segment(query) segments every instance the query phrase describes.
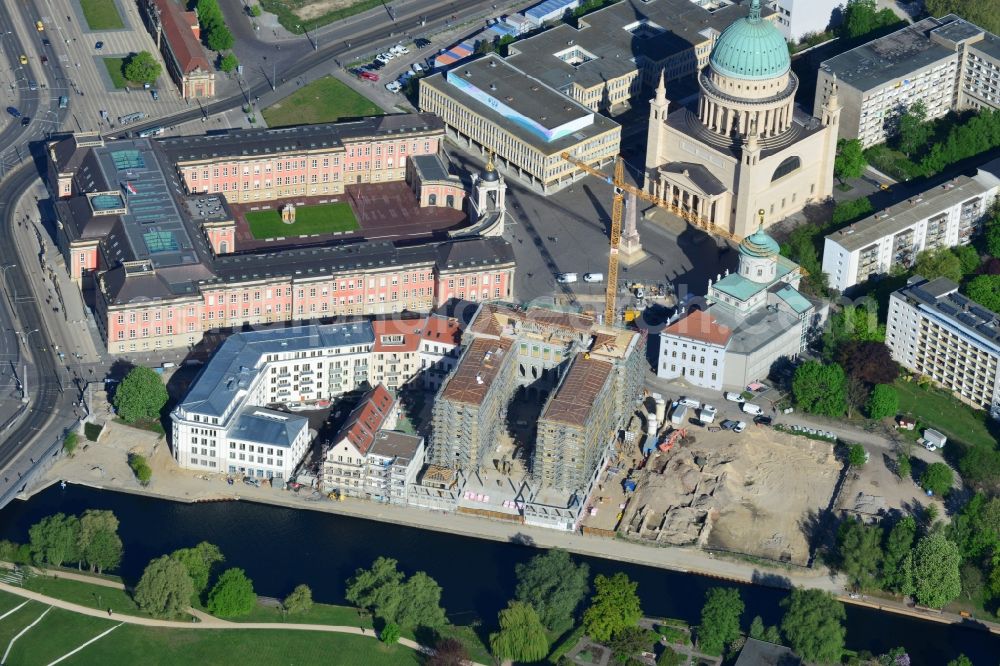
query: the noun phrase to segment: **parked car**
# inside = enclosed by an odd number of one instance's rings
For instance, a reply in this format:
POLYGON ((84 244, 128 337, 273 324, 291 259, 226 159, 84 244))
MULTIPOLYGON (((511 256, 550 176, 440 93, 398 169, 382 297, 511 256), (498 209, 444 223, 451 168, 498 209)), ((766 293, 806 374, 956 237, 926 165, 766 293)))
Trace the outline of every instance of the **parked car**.
POLYGON ((685 405, 694 409, 700 409, 701 405, 700 401, 690 398, 682 397, 678 400, 678 404, 685 405))
POLYGON ((394 93, 399 93, 402 88, 401 84, 397 81, 392 81, 384 85, 389 92, 394 93))
POLYGON ((599 283, 604 281, 604 277, 603 273, 585 273, 583 277, 583 281, 589 283, 599 283))
POLYGON ((577 282, 578 278, 576 273, 568 272, 570 273, 561 273, 556 276, 556 282, 564 284, 568 284, 577 282))
POLYGON ((425 38, 420 37, 415 39, 414 42, 415 46, 422 49, 427 47, 431 45, 431 41, 425 38))
POLYGON ((366 71, 361 71, 360 77, 365 80, 376 82, 380 79, 377 73, 366 71))
POLYGON ((97 41, 95 44, 95 50, 99 50, 103 49, 104 43, 103 41, 97 41))
POLYGON ((413 63, 411 66, 411 70, 415 75, 419 75, 425 72, 427 68, 418 63, 413 63))
POLYGON ((721 428, 726 430, 730 430, 734 429, 739 422, 734 420, 726 419, 720 423, 721 428))
POLYGON ((159 99, 158 91, 157 89, 153 89, 152 88, 151 93, 152 98, 154 101, 159 99))
POLYGON ((743 421, 739 421, 733 429, 733 432, 740 433, 744 431, 747 427, 747 423, 743 421))
POLYGON ((755 415, 759 415, 763 414, 763 408, 759 405, 753 403, 745 402, 741 406, 742 411, 745 413, 755 415))
POLYGON ((377 70, 383 68, 386 64, 379 60, 375 60, 366 67, 369 69, 375 69, 377 70))
POLYGON ((741 394, 736 392, 724 392, 724 399, 728 401, 737 402, 741 402, 742 398, 741 394))
POLYGON ((753 422, 758 425, 771 426, 773 421, 771 417, 760 415, 754 416, 753 422))

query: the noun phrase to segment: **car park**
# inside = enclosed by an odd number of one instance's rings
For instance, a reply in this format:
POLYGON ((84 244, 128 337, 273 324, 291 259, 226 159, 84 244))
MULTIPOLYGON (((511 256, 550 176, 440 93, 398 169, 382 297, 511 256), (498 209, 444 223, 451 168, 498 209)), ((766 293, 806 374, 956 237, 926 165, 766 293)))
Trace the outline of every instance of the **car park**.
POLYGON ((359 77, 365 80, 376 82, 380 79, 377 73, 366 71, 362 71, 359 77))
POLYGON ((11 106, 6 108, 7 113, 11 115, 12 117, 17 118, 21 117, 21 112, 15 107, 11 106))
POLYGON ((564 284, 568 284, 577 282, 578 278, 577 273, 561 273, 556 276, 556 282, 564 284))
POLYGON ((746 429, 747 425, 745 421, 739 421, 733 429, 733 432, 737 433, 741 433, 746 429))

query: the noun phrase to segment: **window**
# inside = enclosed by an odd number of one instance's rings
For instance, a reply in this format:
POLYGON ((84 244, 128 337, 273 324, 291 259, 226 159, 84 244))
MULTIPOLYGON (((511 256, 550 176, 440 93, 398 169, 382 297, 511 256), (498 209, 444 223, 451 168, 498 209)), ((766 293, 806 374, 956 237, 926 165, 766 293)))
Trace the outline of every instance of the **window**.
POLYGON ((777 167, 771 180, 773 182, 798 170, 801 166, 801 162, 800 158, 796 156, 788 157, 777 167))

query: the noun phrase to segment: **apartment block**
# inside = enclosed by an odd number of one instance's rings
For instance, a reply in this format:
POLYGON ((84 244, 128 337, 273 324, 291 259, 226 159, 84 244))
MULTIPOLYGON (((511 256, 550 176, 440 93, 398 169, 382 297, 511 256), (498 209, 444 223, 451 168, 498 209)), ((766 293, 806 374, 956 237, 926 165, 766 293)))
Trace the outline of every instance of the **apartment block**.
POLYGON ((463 333, 463 349, 456 367, 437 392, 432 413, 432 437, 427 460, 434 465, 469 473, 486 464, 507 429, 507 409, 517 390, 523 388, 530 397, 545 401, 532 463, 532 475, 541 485, 572 493, 588 487, 610 442, 634 408, 640 395, 645 338, 641 333, 600 325, 587 315, 559 313, 537 308, 520 309, 502 305, 483 304, 463 333))
POLYGON ((840 138, 859 139, 866 148, 884 141, 895 132, 898 117, 916 102, 923 102, 929 119, 940 117, 953 110, 1000 108, 1000 38, 950 13, 942 18, 927 18, 884 37, 872 41, 823 62, 818 73, 814 109, 820 109, 835 87, 843 109, 840 120, 840 138))
POLYGON ((378 384, 361 398, 333 440, 325 456, 322 468, 322 481, 324 492, 335 491, 347 496, 365 497, 367 456, 380 430, 395 428, 399 408, 393 395, 382 384, 378 384))
POLYGON ((415 486, 419 474, 424 465, 425 450, 423 437, 400 432, 383 430, 377 433, 366 458, 365 487, 366 498, 372 501, 401 505, 410 504, 410 490, 415 486))
POLYGON ((958 293, 958 285, 947 278, 939 278, 929 281, 914 275, 905 287, 894 292, 890 297, 887 321, 886 342, 894 359, 910 371, 926 376, 950 391, 961 400, 975 407, 987 410, 993 418, 1000 418, 1000 319, 997 314, 958 293))
POLYGON ((974 236, 981 232, 983 220, 988 217, 1000 191, 1000 160, 994 160, 978 168, 975 176, 960 175, 829 235, 824 239, 823 270, 829 277, 829 287, 845 293, 874 276, 886 275, 896 268, 911 269, 919 252, 969 244, 974 236))

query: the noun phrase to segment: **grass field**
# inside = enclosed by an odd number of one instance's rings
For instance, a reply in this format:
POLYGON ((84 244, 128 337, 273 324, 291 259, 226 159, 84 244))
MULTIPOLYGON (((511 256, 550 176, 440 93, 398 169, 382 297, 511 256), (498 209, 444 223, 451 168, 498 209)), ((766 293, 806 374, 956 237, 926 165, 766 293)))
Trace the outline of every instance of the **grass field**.
POLYGON ((358 223, 348 203, 333 203, 320 205, 296 207, 296 220, 294 224, 286 224, 282 222, 280 213, 276 210, 257 211, 247 212, 245 216, 253 237, 258 240, 262 239, 282 237, 293 237, 349 231, 354 231, 360 228, 358 223))
POLYGON ((115 88, 119 89, 123 89, 127 87, 128 83, 124 77, 123 69, 124 65, 124 58, 112 57, 102 58, 105 66, 115 88))
POLYGON ((897 381, 895 385, 899 393, 900 411, 913 416, 923 423, 940 431, 950 438, 972 446, 994 447, 996 443, 985 423, 985 412, 975 410, 956 399, 947 392, 933 388, 921 388, 914 382, 897 381))
POLYGON ((318 16, 304 20, 296 11, 309 5, 316 4, 315 0, 261 0, 260 4, 265 11, 275 14, 282 26, 295 34, 303 34, 304 30, 310 30, 356 14, 381 5, 384 0, 356 0, 352 1, 342 0, 332 3, 332 9, 318 16))
POLYGON ((84 606, 102 610, 110 608, 117 613, 143 616, 147 614, 140 610, 131 597, 124 590, 91 584, 79 581, 36 576, 26 579, 24 587, 29 590, 84 606))
POLYGON ((381 108, 340 81, 329 76, 326 76, 302 87, 292 94, 262 111, 263 116, 269 127, 278 127, 294 125, 334 122, 341 118, 380 115, 384 113, 381 108))
POLYGON ((80 0, 81 7, 86 21, 90 29, 95 31, 100 30, 111 30, 124 28, 124 23, 116 7, 114 0, 80 0))

